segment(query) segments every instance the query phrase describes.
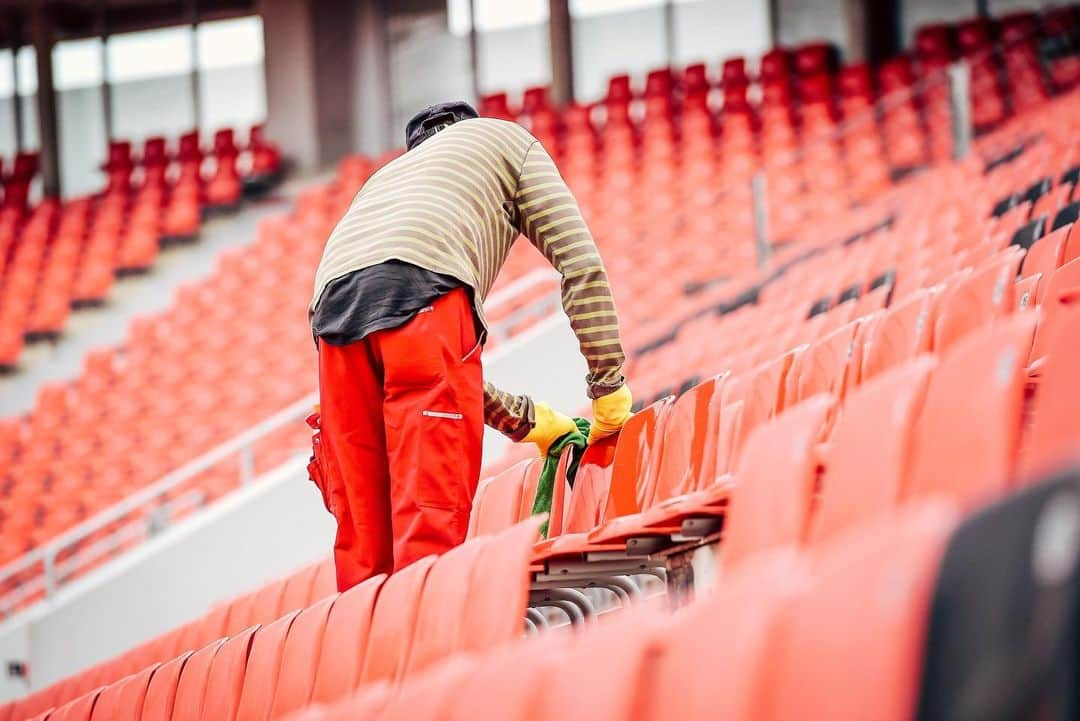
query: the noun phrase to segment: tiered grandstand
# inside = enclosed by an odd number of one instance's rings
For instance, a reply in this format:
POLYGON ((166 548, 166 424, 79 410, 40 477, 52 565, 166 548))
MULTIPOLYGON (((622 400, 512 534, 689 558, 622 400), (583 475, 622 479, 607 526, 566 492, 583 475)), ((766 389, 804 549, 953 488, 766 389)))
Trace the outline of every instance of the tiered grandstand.
MULTIPOLYGON (((525 125, 549 149, 579 201, 606 259, 638 410, 616 438, 588 447, 570 485, 562 456, 548 516, 532 516, 543 464, 531 446, 486 459, 465 544, 338 594, 331 561, 322 559, 238 596, 206 599, 203 613, 74 673, 54 674, 0 707, 0 721, 129 721, 542 718, 623 719, 1080 719, 1080 426, 1075 379, 1080 363, 1080 191, 1080 8, 1067 7, 919 27, 908 52, 878 63, 843 62, 840 48, 819 41, 716 62, 611 77, 604 99, 559 107, 546 87, 483 96, 481 113, 525 125)), ((0 614, 30 624, 151 555, 162 528, 194 524, 258 487, 257 479, 306 458, 310 431, 301 421, 316 399, 315 353, 304 315, 323 242, 367 178, 401 151, 340 158, 332 178, 299 192, 288 215, 263 220, 250 244, 222 252, 210 277, 178 287, 168 312, 135 318, 122 345, 89 352, 77 379, 41 385, 32 411, 0 421, 0 614)), ((256 125, 242 149, 231 131, 217 132, 208 164, 196 134, 181 136, 174 154, 162 137, 110 145, 104 190, 94 197, 28 202, 31 156, 15 161, 0 224, 0 358, 26 335, 59 333, 73 302, 101 300, 123 270, 150 269, 162 240, 198 233, 202 209, 237 212, 242 197, 279 181, 285 152, 256 125)), ((537 330, 557 315, 557 278, 522 240, 505 266, 489 305, 492 351, 543 355, 537 330)), ((198 569, 161 566, 156 571, 200 581, 198 569)))

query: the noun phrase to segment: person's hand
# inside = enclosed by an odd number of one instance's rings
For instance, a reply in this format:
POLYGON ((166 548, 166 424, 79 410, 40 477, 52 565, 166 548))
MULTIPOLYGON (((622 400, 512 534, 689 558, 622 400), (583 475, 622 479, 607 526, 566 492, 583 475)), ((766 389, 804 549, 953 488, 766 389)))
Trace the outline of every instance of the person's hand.
POLYGON ((613 392, 592 400, 593 419, 588 440, 590 445, 595 442, 609 437, 617 433, 632 415, 631 409, 633 402, 632 395, 628 385, 624 383, 620 388, 613 392))
POLYGON ((523 441, 534 443, 539 450, 542 457, 546 457, 550 446, 563 435, 578 430, 577 426, 572 418, 556 411, 546 404, 538 401, 534 406, 534 425, 531 431, 524 437, 523 441))

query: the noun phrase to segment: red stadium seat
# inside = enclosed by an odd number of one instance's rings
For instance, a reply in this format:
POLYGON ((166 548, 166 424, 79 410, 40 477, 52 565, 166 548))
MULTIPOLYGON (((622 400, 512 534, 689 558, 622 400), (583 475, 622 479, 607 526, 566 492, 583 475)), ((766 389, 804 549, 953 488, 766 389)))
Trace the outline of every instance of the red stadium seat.
POLYGON ((436 559, 430 556, 416 562, 389 577, 383 585, 372 617, 368 642, 360 677, 362 684, 383 680, 393 682, 399 679, 404 671, 413 642, 417 616, 426 579, 436 559))
POLYGON ((311 701, 318 703, 326 703, 334 701, 357 688, 361 679, 361 671, 368 645, 374 609, 378 595, 386 577, 381 575, 367 580, 338 596, 328 616, 323 642, 318 659, 311 701))
POLYGON ((1038 316, 1033 313, 1024 313, 970 335, 957 343, 943 359, 931 378, 919 423, 912 472, 905 495, 910 498, 943 493, 961 503, 974 502, 1005 490, 1015 468, 1019 446, 1026 378, 1026 364, 1038 316))
POLYGON ((315 660, 319 658, 324 641, 328 616, 336 599, 331 596, 301 611, 295 618, 290 626, 281 651, 280 672, 274 689, 268 719, 280 718, 305 707, 311 702, 316 670, 315 660))
POLYGON ((834 537, 862 520, 888 512, 899 504, 910 466, 915 427, 930 376, 936 364, 933 358, 924 356, 900 365, 883 373, 854 390, 846 399, 823 453, 825 471, 818 509, 811 527, 811 536, 816 542, 834 537), (874 482, 866 481, 871 473, 874 482))
MULTIPOLYGON (((251 627, 226 640, 214 655, 207 677, 201 717, 232 721, 236 719, 244 684, 252 642, 259 627, 251 627)), ((181 698, 178 691, 178 705, 181 698)))
POLYGON ((170 721, 173 717, 181 675, 188 661, 192 656, 192 652, 187 652, 159 666, 153 675, 146 690, 145 698, 139 718, 143 721, 170 721))
POLYGON ((274 698, 277 688, 287 636, 299 612, 293 611, 274 622, 259 628, 254 635, 243 676, 243 685, 235 715, 236 721, 269 721, 274 698))

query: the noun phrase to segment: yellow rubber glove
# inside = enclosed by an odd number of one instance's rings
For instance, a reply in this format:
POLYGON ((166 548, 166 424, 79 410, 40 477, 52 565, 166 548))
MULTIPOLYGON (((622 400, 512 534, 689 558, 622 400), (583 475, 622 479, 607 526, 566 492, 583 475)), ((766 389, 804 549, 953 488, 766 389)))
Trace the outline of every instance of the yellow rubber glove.
POLYGON ((557 439, 566 434, 578 430, 573 419, 552 409, 549 405, 538 401, 534 406, 534 425, 532 429, 523 441, 534 443, 539 450, 542 458, 547 456, 548 450, 557 439))
POLYGON ((590 445, 595 442, 609 437, 617 433, 632 415, 631 409, 633 402, 632 395, 628 385, 624 383, 620 388, 613 392, 592 400, 593 420, 588 441, 590 445))

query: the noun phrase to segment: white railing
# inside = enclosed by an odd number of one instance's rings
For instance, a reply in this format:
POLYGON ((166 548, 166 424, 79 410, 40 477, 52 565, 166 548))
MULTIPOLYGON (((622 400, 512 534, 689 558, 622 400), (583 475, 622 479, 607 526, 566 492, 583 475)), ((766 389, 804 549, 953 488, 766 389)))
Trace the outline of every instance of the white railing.
MULTIPOLYGON (((317 393, 312 393, 106 509, 0 568, 0 589, 10 589, 0 599, 0 618, 8 617, 30 599, 53 597, 61 587, 89 565, 154 536, 170 526, 178 515, 206 504, 206 495, 195 487, 174 499, 167 499, 168 494, 197 478, 200 474, 231 461, 237 470, 237 488, 251 483, 256 477, 256 443, 285 426, 302 422, 318 399, 317 393), (91 542, 91 538, 120 521, 120 527, 91 542)), ((500 342, 508 338, 512 328, 525 319, 547 317, 559 307, 558 283, 534 301, 489 325, 491 340, 500 342)), ((548 270, 537 270, 522 277, 490 297, 486 304, 489 312, 535 288, 551 282, 559 276, 548 270)), ((307 448, 296 448, 297 453, 306 453, 307 448)))

